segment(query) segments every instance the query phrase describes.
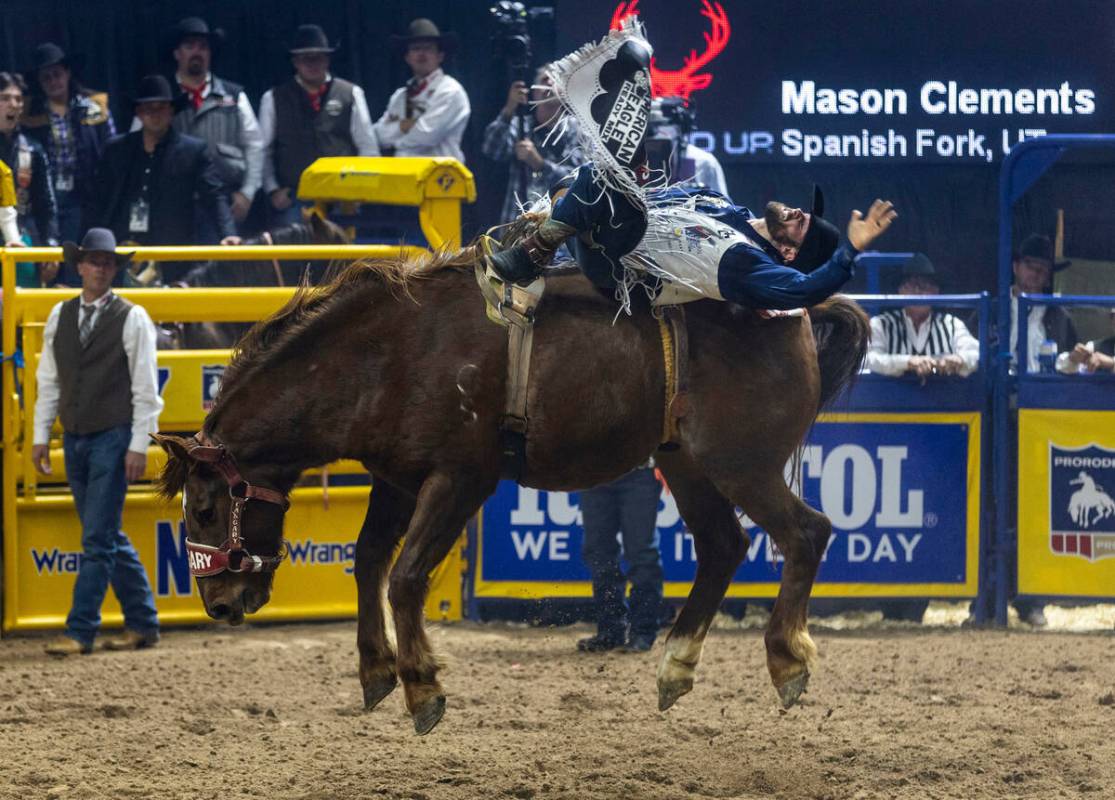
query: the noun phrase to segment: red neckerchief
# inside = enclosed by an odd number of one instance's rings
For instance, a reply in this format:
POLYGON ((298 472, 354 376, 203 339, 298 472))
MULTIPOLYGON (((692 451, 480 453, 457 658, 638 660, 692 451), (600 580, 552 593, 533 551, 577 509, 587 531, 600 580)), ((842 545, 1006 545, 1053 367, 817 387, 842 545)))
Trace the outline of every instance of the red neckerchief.
POLYGON ((408 81, 407 88, 407 97, 415 97, 426 89, 429 81, 428 77, 419 82, 415 83, 414 80, 408 81))
POLYGON ((195 89, 180 83, 179 86, 188 96, 195 110, 199 110, 204 100, 203 94, 208 84, 208 79, 195 89))
POLYGON ((311 105, 315 113, 321 111, 321 102, 329 88, 329 82, 323 83, 316 91, 305 90, 311 105))

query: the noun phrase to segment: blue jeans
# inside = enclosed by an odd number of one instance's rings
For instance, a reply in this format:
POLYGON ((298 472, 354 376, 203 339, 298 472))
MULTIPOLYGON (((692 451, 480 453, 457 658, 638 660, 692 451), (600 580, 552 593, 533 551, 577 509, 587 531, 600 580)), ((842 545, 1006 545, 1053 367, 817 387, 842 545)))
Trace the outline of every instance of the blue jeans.
POLYGON ((584 532, 583 559, 592 576, 593 595, 597 613, 598 636, 616 641, 624 640, 629 623, 632 636, 656 637, 663 589, 663 575, 656 520, 661 488, 653 469, 641 468, 633 471, 611 483, 580 493, 584 532), (620 547, 616 534, 622 535, 623 552, 628 568, 626 579, 620 568, 620 547), (631 583, 630 603, 625 602, 625 579, 631 583))
POLYGON ((551 215, 552 219, 570 226, 580 234, 589 234, 591 245, 576 236, 570 240, 572 252, 585 275, 598 287, 609 289, 613 287, 622 271, 618 266, 620 257, 634 250, 642 239, 647 227, 647 214, 622 195, 605 189, 593 179, 591 167, 583 166, 562 180, 558 187, 568 186, 568 192, 555 202, 551 215))
POLYGON ((131 437, 131 427, 126 425, 87 435, 65 434, 63 441, 66 469, 82 529, 83 552, 66 629, 67 636, 85 644, 93 643, 101 621, 101 607, 110 582, 122 608, 126 627, 142 634, 158 630, 158 619, 152 592, 145 570, 134 548, 120 527, 127 485, 124 468, 124 459, 131 437))

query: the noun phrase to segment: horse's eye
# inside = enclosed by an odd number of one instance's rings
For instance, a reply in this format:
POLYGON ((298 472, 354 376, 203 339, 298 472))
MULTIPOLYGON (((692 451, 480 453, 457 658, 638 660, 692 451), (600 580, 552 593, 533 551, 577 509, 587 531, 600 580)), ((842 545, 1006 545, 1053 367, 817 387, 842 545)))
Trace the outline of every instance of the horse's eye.
POLYGON ((215 519, 215 509, 211 507, 195 510, 193 515, 198 523, 202 525, 207 525, 213 523, 215 519))

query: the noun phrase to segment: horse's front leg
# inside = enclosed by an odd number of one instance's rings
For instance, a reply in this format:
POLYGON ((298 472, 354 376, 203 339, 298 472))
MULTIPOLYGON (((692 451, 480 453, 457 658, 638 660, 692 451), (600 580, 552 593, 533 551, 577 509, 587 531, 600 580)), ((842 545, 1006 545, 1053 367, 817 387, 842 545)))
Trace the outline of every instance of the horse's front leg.
POLYGON ((748 550, 748 537, 741 527, 733 506, 685 455, 678 453, 664 454, 656 458, 677 503, 681 515, 693 537, 697 558, 697 570, 690 593, 669 634, 657 673, 660 710, 664 711, 692 689, 695 672, 709 627, 737 568, 748 550))
POLYGON ((358 593, 358 617, 357 644, 359 655, 359 672, 365 708, 371 710, 396 687, 396 655, 385 625, 385 602, 383 584, 394 548, 407 528, 414 511, 414 498, 398 490, 381 480, 377 480, 371 492, 368 509, 356 544, 355 571, 358 593))
POLYGON ((780 589, 765 636, 768 670, 783 706, 789 708, 797 701, 804 690, 817 657, 817 649, 807 629, 808 603, 813 583, 832 531, 829 519, 808 506, 789 489, 781 472, 770 471, 764 478, 738 482, 730 497, 760 526, 770 535, 784 558, 780 589))
POLYGON ((416 508, 407 530, 403 548, 390 574, 389 597, 395 620, 398 652, 397 673, 404 685, 407 709, 412 714, 416 732, 421 735, 429 732, 443 716, 446 700, 437 678, 440 665, 433 653, 424 629, 424 605, 431 571, 443 560, 457 539, 465 524, 495 487, 496 479, 480 480, 472 469, 469 473, 433 473, 423 484, 418 494, 416 508))

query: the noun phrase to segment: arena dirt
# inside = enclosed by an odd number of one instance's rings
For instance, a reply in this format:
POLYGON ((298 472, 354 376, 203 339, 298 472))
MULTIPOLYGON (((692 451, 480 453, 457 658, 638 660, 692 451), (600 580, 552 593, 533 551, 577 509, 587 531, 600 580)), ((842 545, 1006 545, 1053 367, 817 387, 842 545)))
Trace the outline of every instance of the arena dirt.
POLYGON ((397 798, 609 798, 911 798, 1115 798, 1115 642, 1108 633, 992 632, 906 626, 852 630, 814 627, 823 660, 801 708, 780 712, 765 672, 761 632, 730 625, 711 632, 694 692, 665 714, 657 712, 653 671, 662 645, 648 655, 578 655, 573 645, 588 629, 461 625, 431 627, 432 641, 449 662, 443 678, 450 702, 443 722, 426 738, 415 737, 398 691, 371 714, 361 711, 352 622, 170 631, 154 650, 54 660, 42 654, 40 637, 0 641, 0 797, 5 798, 397 798))

